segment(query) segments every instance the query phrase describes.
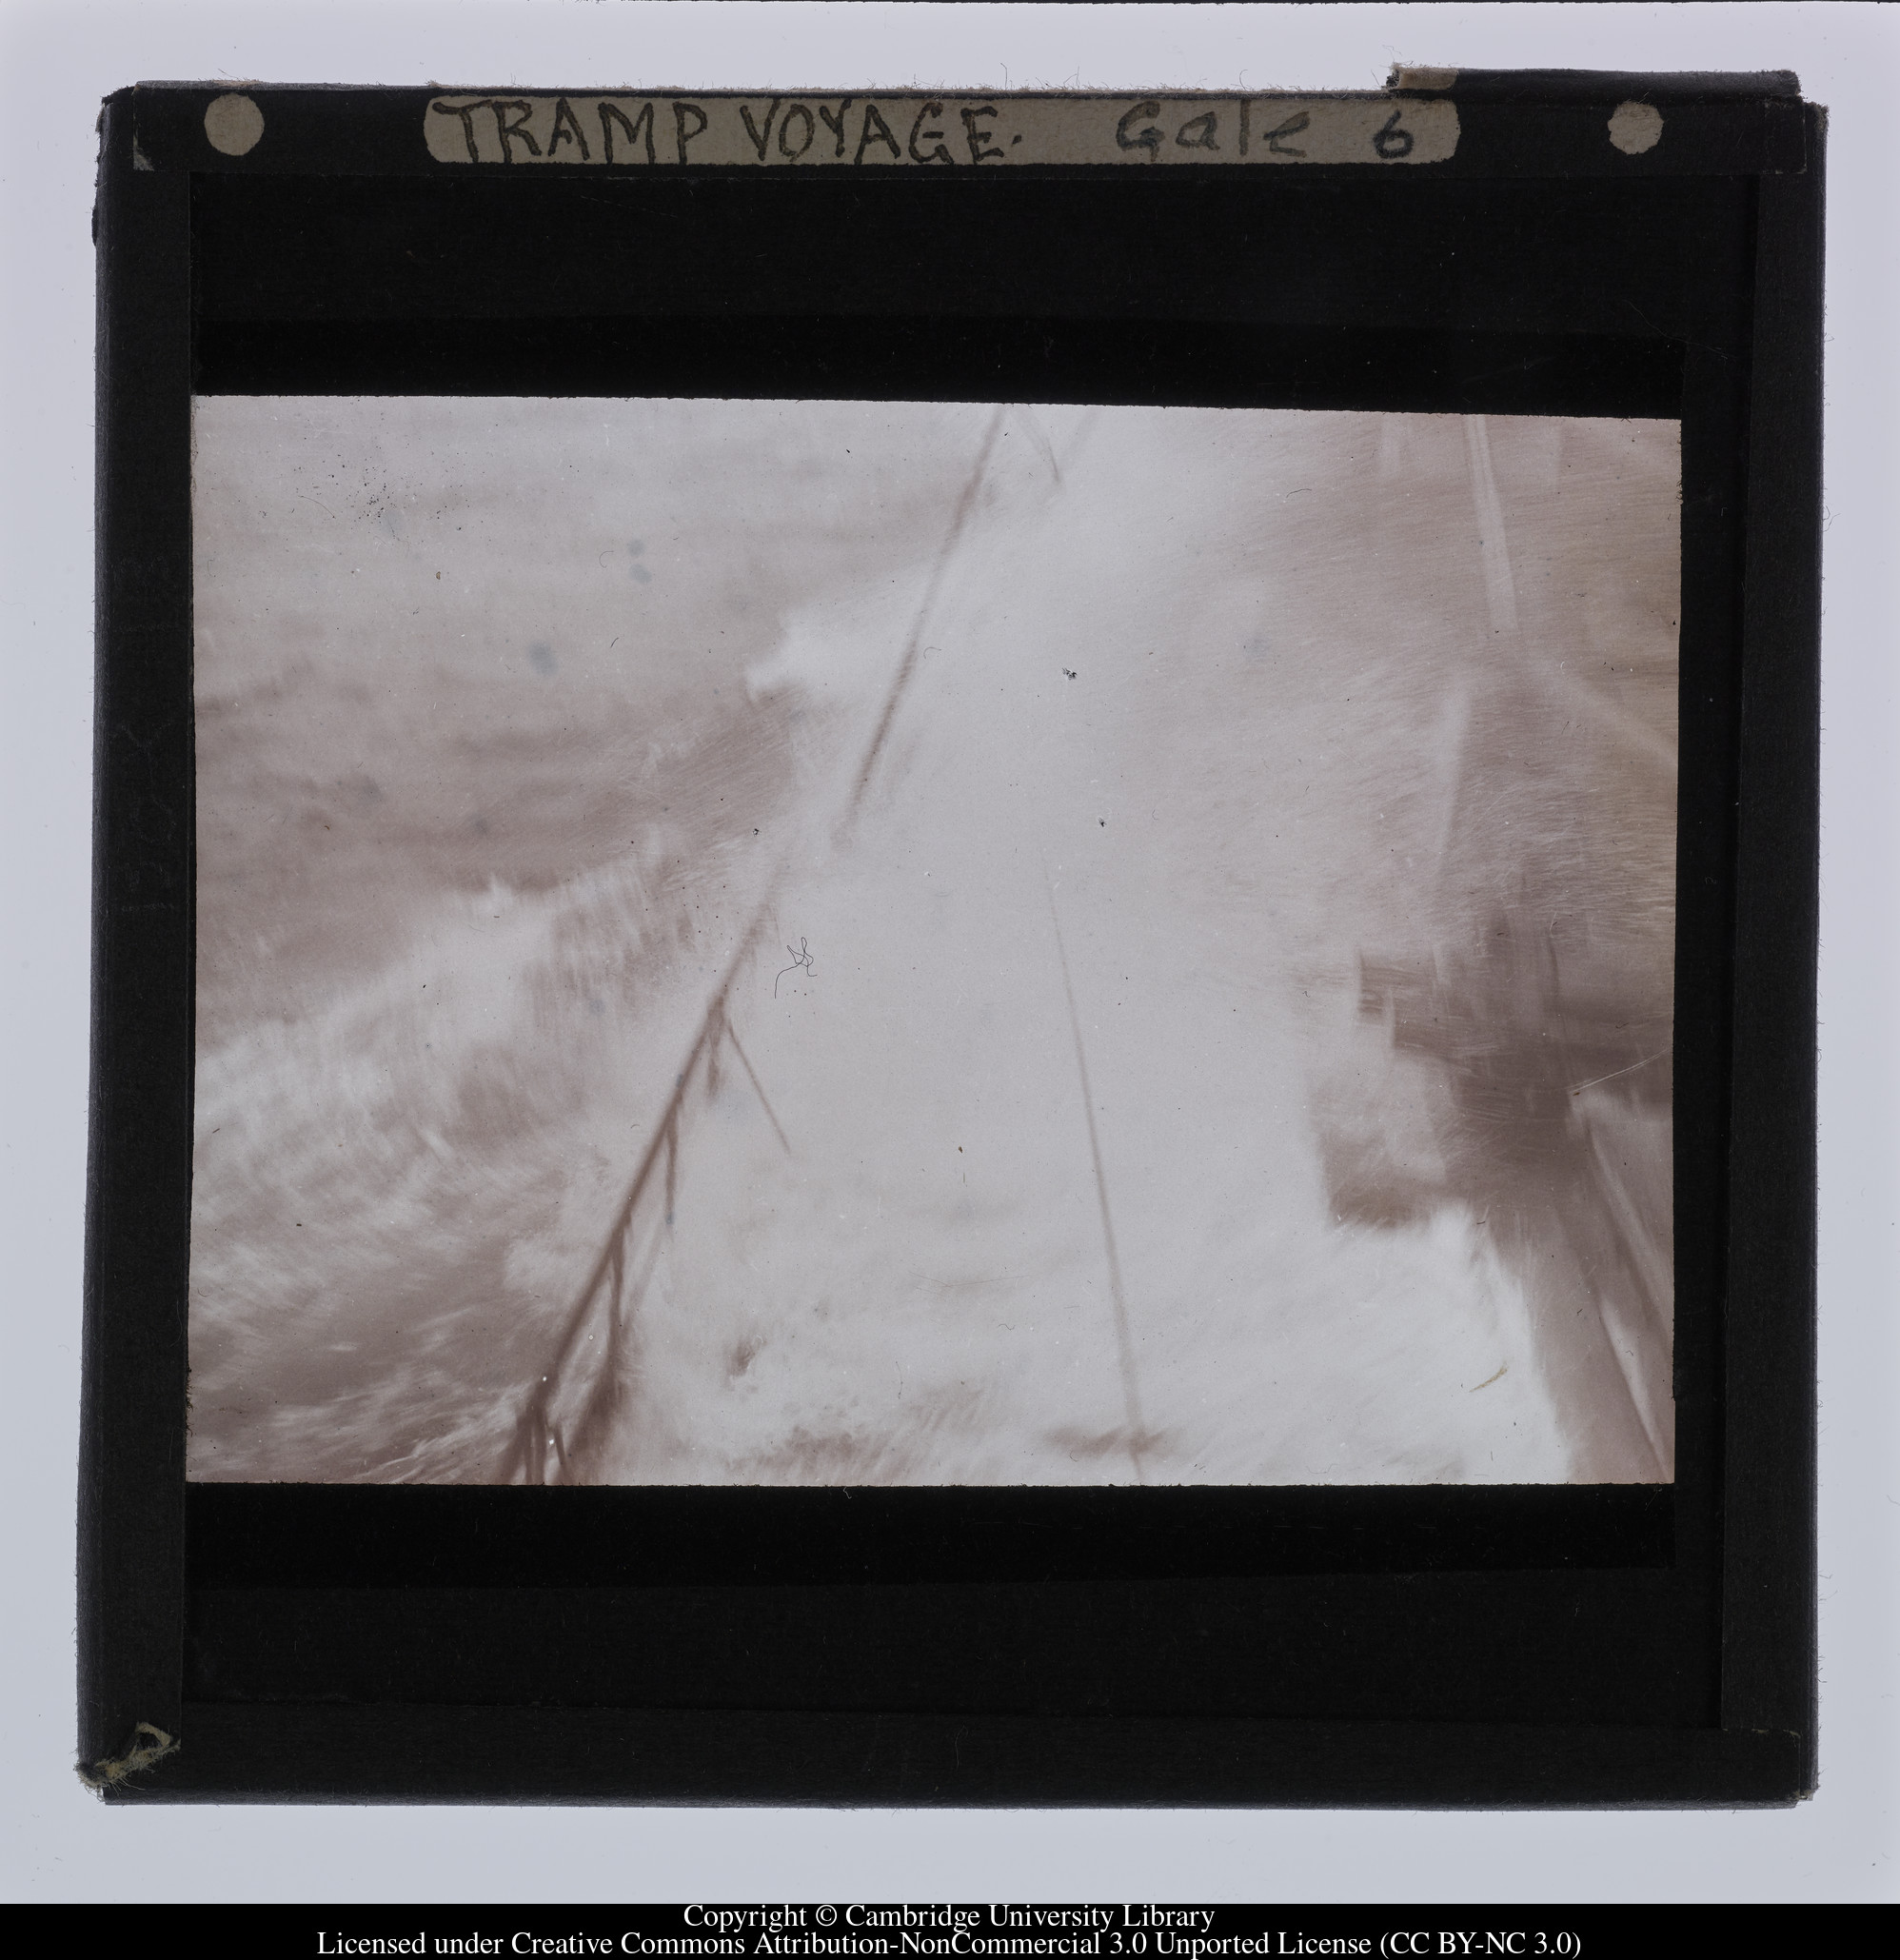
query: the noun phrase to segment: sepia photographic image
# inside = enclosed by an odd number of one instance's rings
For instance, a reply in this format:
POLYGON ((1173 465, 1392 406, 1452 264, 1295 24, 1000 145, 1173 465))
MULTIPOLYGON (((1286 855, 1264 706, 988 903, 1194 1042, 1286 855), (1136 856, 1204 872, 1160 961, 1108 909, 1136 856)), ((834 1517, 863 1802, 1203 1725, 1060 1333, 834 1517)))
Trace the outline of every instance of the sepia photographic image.
POLYGON ((1681 448, 1675 421, 971 403, 219 396, 193 405, 197 943, 188 1473, 195 1481, 751 1486, 1657 1484, 1674 1476, 1672 1121, 1681 448))

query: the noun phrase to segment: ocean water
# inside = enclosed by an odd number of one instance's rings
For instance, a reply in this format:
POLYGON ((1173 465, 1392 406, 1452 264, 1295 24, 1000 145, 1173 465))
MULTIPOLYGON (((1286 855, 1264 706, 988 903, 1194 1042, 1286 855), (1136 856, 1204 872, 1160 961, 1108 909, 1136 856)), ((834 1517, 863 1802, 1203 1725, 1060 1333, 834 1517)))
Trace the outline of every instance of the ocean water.
POLYGON ((199 422, 200 1018, 191 1308, 193 1477, 327 1480, 949 1483, 1647 1480, 1670 1473, 1667 1042, 1672 932, 1676 445, 1673 425, 946 405, 213 403, 199 422))

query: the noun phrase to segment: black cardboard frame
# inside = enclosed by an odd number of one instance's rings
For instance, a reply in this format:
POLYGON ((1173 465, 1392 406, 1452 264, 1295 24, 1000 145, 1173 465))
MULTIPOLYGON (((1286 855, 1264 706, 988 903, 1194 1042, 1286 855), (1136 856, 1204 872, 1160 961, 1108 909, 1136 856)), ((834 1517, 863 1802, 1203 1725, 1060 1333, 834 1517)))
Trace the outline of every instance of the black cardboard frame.
POLYGON ((113 96, 102 120, 94 1041, 81 1499, 81 1760, 118 1756, 141 1721, 179 1743, 112 1798, 1037 1804, 1726 1804, 1791 1801, 1813 1788, 1813 1249, 1822 119, 1787 77, 1470 75, 1432 81, 1460 110, 1457 156, 1404 175, 1362 167, 816 173, 695 168, 647 175, 432 165, 418 143, 428 90, 258 89, 273 140, 233 159, 204 141, 210 85, 155 85, 113 96), (1670 1491, 640 1492, 188 1486, 184 1479, 193 937, 189 413, 193 391, 827 394, 1682 415, 1684 590, 1677 1013, 1678 1481, 1670 1491), (1663 108, 1671 142, 1628 158, 1603 139, 1608 110, 1632 96, 1663 108))

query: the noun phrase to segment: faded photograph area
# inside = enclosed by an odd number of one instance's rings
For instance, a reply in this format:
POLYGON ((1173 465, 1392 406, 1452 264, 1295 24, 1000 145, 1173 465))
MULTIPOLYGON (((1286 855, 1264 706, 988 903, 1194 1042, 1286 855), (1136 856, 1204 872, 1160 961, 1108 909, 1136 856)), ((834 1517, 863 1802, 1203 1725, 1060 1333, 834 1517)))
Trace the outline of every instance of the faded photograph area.
POLYGON ((1680 454, 1675 423, 1210 409, 741 401, 208 398, 194 411, 198 987, 188 1471, 195 1480, 784 1485, 1655 1483, 1672 1475, 1672 1020, 1680 454))

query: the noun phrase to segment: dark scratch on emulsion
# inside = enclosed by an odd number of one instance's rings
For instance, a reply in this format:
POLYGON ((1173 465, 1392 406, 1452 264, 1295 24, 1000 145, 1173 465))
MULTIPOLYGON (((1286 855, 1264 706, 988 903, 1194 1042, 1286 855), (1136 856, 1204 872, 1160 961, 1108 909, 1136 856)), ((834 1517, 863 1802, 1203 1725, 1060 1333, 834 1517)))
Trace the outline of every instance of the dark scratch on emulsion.
POLYGON ((775 975, 774 994, 777 999, 779 984, 785 974, 802 967, 808 979, 816 976, 812 963, 813 957, 808 951, 805 939, 802 938, 796 949, 787 942, 786 949, 792 956, 792 963, 775 975))

